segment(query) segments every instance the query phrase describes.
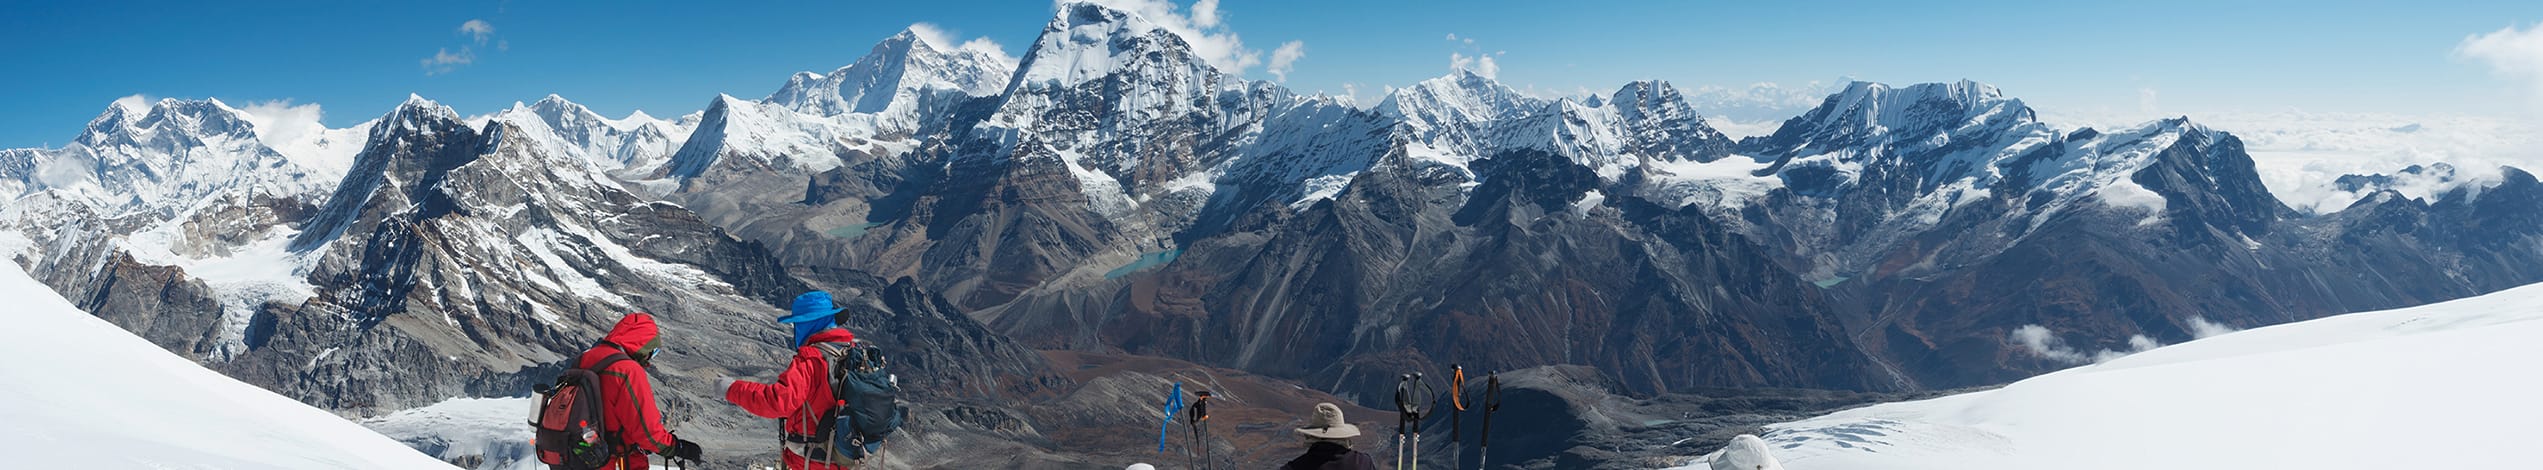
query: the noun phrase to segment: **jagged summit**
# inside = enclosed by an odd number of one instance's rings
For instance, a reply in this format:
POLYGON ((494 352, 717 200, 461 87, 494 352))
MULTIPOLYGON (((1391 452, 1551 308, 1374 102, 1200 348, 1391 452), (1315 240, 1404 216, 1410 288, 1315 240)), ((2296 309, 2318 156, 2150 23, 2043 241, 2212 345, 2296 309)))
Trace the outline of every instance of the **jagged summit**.
POLYGON ((1186 41, 1138 14, 1091 2, 1073 1, 1062 4, 1021 63, 1011 87, 1051 85, 1068 86, 1100 78, 1159 54, 1211 67, 1192 54, 1186 41))
POLYGON ((1920 139, 1939 133, 1975 126, 2001 128, 2036 122, 2036 113, 2017 99, 2006 98, 1997 87, 1963 79, 1954 83, 1929 83, 1898 87, 1872 82, 1854 82, 1806 114, 1789 120, 1769 139, 1780 143, 1806 145, 1816 143, 1844 146, 1895 136, 1892 141, 1920 139))
POLYGON ((787 83, 762 101, 797 111, 822 115, 857 113, 911 112, 928 93, 952 92, 968 96, 986 96, 1001 91, 1018 64, 995 49, 932 44, 914 29, 906 29, 874 45, 868 54, 851 64, 827 74, 800 72, 790 77, 787 83))
POLYGON ((421 129, 429 129, 439 127, 434 124, 446 121, 457 122, 462 119, 452 108, 411 93, 410 97, 388 113, 382 116, 371 133, 372 145, 378 145, 380 140, 395 133, 421 129))
POLYGON ((149 212, 171 217, 203 202, 206 198, 238 190, 248 194, 285 197, 320 190, 333 176, 324 166, 292 159, 268 145, 252 117, 215 99, 162 99, 145 106, 127 98, 107 107, 70 143, 58 149, 19 149, 0 157, 0 192, 12 197, 52 190, 108 213, 149 212))
POLYGON ((506 138, 520 140, 522 144, 539 146, 547 154, 571 157, 632 179, 637 179, 667 159, 686 138, 691 129, 679 122, 660 121, 637 110, 624 119, 608 119, 584 106, 552 94, 534 103, 526 104, 516 103, 512 108, 497 114, 493 120, 514 126, 517 130, 506 138))
POLYGON ((165 97, 146 108, 133 108, 130 103, 118 101, 95 118, 74 143, 92 147, 142 144, 164 134, 168 137, 183 140, 195 140, 215 136, 241 137, 252 136, 254 127, 244 113, 215 99, 185 100, 165 97))
POLYGON ((1591 105, 1612 109, 1624 126, 1623 131, 1634 144, 1629 150, 1641 155, 1673 160, 1691 160, 1708 162, 1728 155, 1732 140, 1712 126, 1677 88, 1664 81, 1649 80, 1628 83, 1603 100, 1593 94, 1590 99, 1604 102, 1591 105))
POLYGON ((1498 81, 1467 70, 1460 70, 1449 75, 1428 79, 1411 86, 1398 89, 1373 109, 1381 113, 1400 118, 1419 132, 1425 132, 1461 123, 1512 119, 1540 111, 1549 101, 1522 93, 1498 81))

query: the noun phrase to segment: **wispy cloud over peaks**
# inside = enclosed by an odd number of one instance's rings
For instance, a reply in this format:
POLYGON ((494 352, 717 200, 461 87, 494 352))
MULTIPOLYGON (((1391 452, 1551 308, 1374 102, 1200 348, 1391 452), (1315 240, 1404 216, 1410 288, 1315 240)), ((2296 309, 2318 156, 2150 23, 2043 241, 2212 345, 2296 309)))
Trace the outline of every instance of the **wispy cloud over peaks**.
POLYGON ((1473 36, 1461 36, 1450 32, 1446 37, 1458 51, 1451 54, 1450 71, 1470 71, 1487 78, 1497 78, 1499 69, 1495 56, 1506 55, 1506 50, 1487 53, 1477 46, 1473 36))
POLYGON ((932 23, 921 22, 910 25, 908 29, 931 47, 941 50, 961 50, 985 53, 1011 64, 1015 63, 1016 59, 1005 51, 1003 46, 984 36, 960 42, 955 42, 959 35, 954 32, 932 23))
MULTIPOLYGON (((1263 53, 1259 50, 1247 48, 1238 34, 1230 30, 1222 20, 1217 0, 1201 0, 1193 5, 1188 15, 1172 2, 1167 0, 1091 0, 1095 3, 1135 13, 1183 39, 1207 63, 1229 73, 1242 75, 1252 68, 1263 64, 1263 53)), ((1070 0, 1062 0, 1058 3, 1066 3, 1070 0)))
POLYGON ((2522 28, 2511 26, 2488 33, 2470 35, 2460 42, 2452 53, 2456 58, 2478 61, 2488 66, 2494 74, 2515 81, 2526 87, 2538 104, 2543 104, 2543 23, 2522 28))
POLYGON ((1497 78, 1498 66, 1494 58, 1490 55, 1481 54, 1470 56, 1457 52, 1452 52, 1451 59, 1451 70, 1463 70, 1470 71, 1487 78, 1497 78))
POLYGON ((470 47, 462 46, 458 52, 453 52, 446 48, 439 49, 435 54, 420 61, 422 67, 427 75, 437 75, 452 72, 463 66, 472 64, 475 60, 475 55, 470 47))
POLYGON ((1302 41, 1290 41, 1283 44, 1273 52, 1267 72, 1273 75, 1278 81, 1285 82, 1287 73, 1292 70, 1295 62, 1304 57, 1305 53, 1302 41))
POLYGON ((455 52, 447 47, 437 48, 435 54, 418 61, 427 76, 450 73, 462 67, 473 64, 477 57, 475 47, 487 45, 491 41, 495 43, 497 50, 508 50, 508 42, 495 38, 495 27, 488 21, 481 19, 469 19, 456 28, 456 33, 469 38, 469 43, 460 45, 455 52))

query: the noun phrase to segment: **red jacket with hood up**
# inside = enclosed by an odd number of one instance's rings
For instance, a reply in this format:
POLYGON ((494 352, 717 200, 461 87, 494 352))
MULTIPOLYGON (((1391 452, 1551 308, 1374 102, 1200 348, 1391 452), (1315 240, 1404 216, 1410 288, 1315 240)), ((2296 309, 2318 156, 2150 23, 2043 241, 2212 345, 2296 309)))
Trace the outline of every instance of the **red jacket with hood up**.
POLYGON ((631 360, 618 362, 597 371, 602 400, 602 411, 607 429, 617 436, 626 452, 608 468, 639 469, 650 468, 644 453, 663 454, 669 451, 676 439, 664 426, 648 376, 642 365, 632 360, 640 350, 658 338, 659 330, 651 316, 643 313, 631 313, 620 319, 600 344, 584 352, 575 363, 578 367, 591 368, 611 354, 626 353, 631 360))
MULTIPOLYGON (((828 384, 829 363, 813 344, 833 342, 842 343, 853 341, 855 336, 844 328, 829 328, 814 333, 797 349, 788 366, 773 384, 737 380, 725 392, 726 400, 759 417, 787 419, 784 429, 789 434, 814 435, 821 415, 827 407, 805 405, 813 403, 833 403, 837 400, 828 384)), ((823 470, 838 468, 824 464, 806 465, 800 454, 788 448, 783 456, 788 469, 823 470)))

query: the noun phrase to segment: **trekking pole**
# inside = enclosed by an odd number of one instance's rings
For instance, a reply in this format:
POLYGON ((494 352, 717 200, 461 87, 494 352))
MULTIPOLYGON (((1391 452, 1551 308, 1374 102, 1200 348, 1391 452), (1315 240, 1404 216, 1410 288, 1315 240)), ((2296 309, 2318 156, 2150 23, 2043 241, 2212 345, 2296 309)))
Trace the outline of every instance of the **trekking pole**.
POLYGON ((1405 468, 1405 457, 1406 453, 1405 444, 1410 412, 1407 408, 1408 404, 1404 398, 1409 392, 1412 376, 1408 374, 1399 375, 1399 385, 1396 391, 1397 404, 1399 413, 1396 433, 1398 438, 1396 459, 1394 461, 1394 468, 1401 469, 1405 468))
POLYGON ((1197 467, 1204 469, 1215 468, 1215 462, 1209 458, 1209 442, 1207 436, 1208 405, 1213 393, 1204 390, 1196 392, 1198 399, 1191 403, 1190 425, 1193 429, 1195 445, 1199 450, 1201 464, 1197 467))
POLYGON ((1418 470, 1420 445, 1420 425, 1427 404, 1424 400, 1436 399, 1432 391, 1419 371, 1405 376, 1403 385, 1399 385, 1397 399, 1402 421, 1399 425, 1399 431, 1409 429, 1408 433, 1411 437, 1410 458, 1405 465, 1398 467, 1413 470, 1418 470))
POLYGON ((1462 444, 1461 440, 1462 428, 1462 413, 1466 408, 1462 401, 1463 390, 1462 385, 1466 379, 1461 365, 1452 364, 1452 375, 1450 387, 1450 401, 1452 405, 1452 463, 1451 470, 1459 470, 1462 465, 1462 444))
POLYGON ((1488 459, 1489 439, 1493 414, 1500 407, 1500 399, 1499 395, 1500 385, 1496 371, 1488 375, 1483 406, 1483 419, 1480 438, 1479 455, 1479 469, 1488 469, 1488 459))

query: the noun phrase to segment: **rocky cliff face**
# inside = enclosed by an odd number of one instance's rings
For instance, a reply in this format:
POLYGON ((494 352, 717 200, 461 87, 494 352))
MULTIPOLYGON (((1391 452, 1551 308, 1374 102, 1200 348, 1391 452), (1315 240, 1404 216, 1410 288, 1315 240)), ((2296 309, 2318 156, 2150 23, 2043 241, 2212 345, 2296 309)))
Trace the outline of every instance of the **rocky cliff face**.
MULTIPOLYGON (((961 402, 1048 395, 1073 385, 1049 370, 1041 357, 994 334, 907 280, 895 284, 854 271, 790 270, 760 246, 735 240, 685 208, 640 197, 603 172, 604 167, 533 136, 554 134, 508 118, 473 127, 446 108, 418 97, 381 119, 334 193, 305 199, 213 198, 188 208, 185 218, 162 220, 150 213, 106 218, 70 193, 47 192, 10 207, 20 224, 69 223, 15 232, 55 249, 18 254, 91 311, 232 376, 344 414, 370 414, 423 406, 454 396, 516 396, 545 380, 627 312, 651 312, 662 322, 669 354, 654 369, 673 426, 694 439, 728 442, 731 449, 775 446, 752 431, 764 422, 743 415, 707 388, 718 375, 768 377, 791 352, 780 348, 779 304, 808 289, 830 289, 849 301, 849 327, 899 354, 920 411, 938 412, 961 402)), ((937 413, 921 417, 941 445, 1017 445, 1018 436, 968 428, 937 413)), ((961 405, 973 415, 1000 406, 961 405)), ((213 188, 211 194, 263 195, 213 188)))
MULTIPOLYGON (((1397 370, 1459 359, 1504 365, 1593 364, 1640 393, 1706 385, 1919 388, 1996 383, 2061 365, 2022 350, 2007 334, 2029 324, 2070 332, 2072 342, 2125 351, 2132 336, 2182 341, 2192 320, 2255 325, 2467 293, 2470 286, 2536 280, 2516 268, 2385 258, 2447 285, 2357 284, 2312 280, 2365 262, 2343 216, 2308 217, 2285 208, 2261 186, 2237 138, 2179 118, 2112 130, 2060 129, 1996 88, 1972 81, 1908 86, 1852 82, 1773 134, 1732 143, 1669 83, 1632 82, 1603 97, 1532 98, 1473 72, 1406 86, 1366 111, 1222 74, 1194 57, 1185 43, 1133 13, 1078 3, 1062 6, 1000 90, 937 106, 907 147, 767 152, 790 161, 837 161, 837 166, 761 184, 703 174, 687 179, 687 205, 794 264, 850 268, 912 279, 997 329, 1037 347, 1164 355, 1302 379, 1344 393, 1397 370)), ((2513 249, 2456 239, 2404 242, 2415 249, 2500 255, 2513 249)), ((2443 216, 2390 216, 2444 226, 2501 217, 2458 210, 2443 216)), ((899 90, 883 103, 951 97, 899 90)), ((801 107, 803 93, 782 91, 767 102, 801 107)), ((716 108, 767 110, 769 105, 723 99, 716 108)))

